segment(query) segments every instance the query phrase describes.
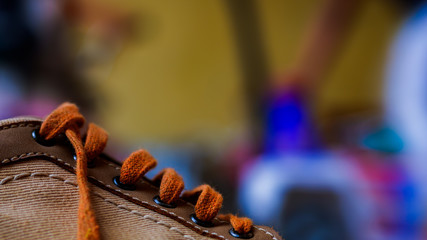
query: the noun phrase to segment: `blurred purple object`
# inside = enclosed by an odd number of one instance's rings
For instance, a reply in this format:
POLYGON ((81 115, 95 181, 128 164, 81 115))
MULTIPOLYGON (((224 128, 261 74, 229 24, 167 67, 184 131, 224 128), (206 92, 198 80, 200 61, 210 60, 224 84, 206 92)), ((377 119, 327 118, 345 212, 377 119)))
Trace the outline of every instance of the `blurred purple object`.
POLYGON ((283 89, 276 89, 268 96, 266 112, 266 152, 274 153, 279 152, 294 152, 315 150, 319 148, 319 144, 309 111, 304 101, 305 100, 303 94, 297 88, 287 88, 283 89))

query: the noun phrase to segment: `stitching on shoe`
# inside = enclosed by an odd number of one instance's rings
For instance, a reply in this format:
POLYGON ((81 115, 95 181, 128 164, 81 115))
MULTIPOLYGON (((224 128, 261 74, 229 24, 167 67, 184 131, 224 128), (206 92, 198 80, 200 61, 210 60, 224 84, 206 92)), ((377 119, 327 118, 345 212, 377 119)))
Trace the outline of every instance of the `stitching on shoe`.
MULTIPOLYGON (((118 192, 127 196, 142 203, 146 204, 161 211, 165 212, 174 216, 189 224, 194 228, 204 233, 210 234, 218 237, 223 239, 227 239, 225 237, 214 232, 210 232, 202 229, 197 226, 193 225, 193 224, 182 217, 177 215, 174 213, 164 209, 160 208, 145 201, 139 199, 112 187, 111 185, 106 184, 92 176, 88 175, 91 179, 95 180, 100 183, 109 188, 110 190, 118 192)), ((67 166, 75 170, 76 168, 57 157, 43 152, 29 152, 6 159, 2 160, 0 164, 4 164, 22 159, 28 157, 42 156, 46 156, 58 161, 67 166)), ((13 124, 0 127, 0 131, 11 128, 26 127, 35 127, 40 126, 40 124, 28 123, 23 123, 19 124, 13 124)), ((253 227, 263 232, 268 235, 274 240, 278 240, 272 233, 260 227, 255 226, 253 227)), ((101 161, 105 162, 109 166, 116 169, 116 170, 120 170, 120 168, 104 160, 101 161)), ((0 181, 0 185, 2 185, 5 179, 0 181)), ((192 206, 187 201, 186 204, 192 206)), ((219 222, 224 223, 224 222, 217 219, 219 222)), ((9 178, 6 182, 11 180, 9 178)), ((149 186, 154 187, 149 184, 149 186)))
MULTIPOLYGON (((217 236, 221 238, 225 238, 224 236, 217 234, 214 232, 209 232, 200 228, 199 227, 194 225, 190 222, 180 216, 179 216, 174 213, 164 209, 161 209, 172 215, 173 215, 182 220, 186 222, 191 224, 194 227, 200 231, 207 233, 209 233, 217 236)), ((119 171, 121 171, 121 167, 114 164, 103 159, 101 159, 104 163, 113 168, 119 171)), ((121 193, 141 202, 143 202, 152 206, 154 206, 147 202, 139 199, 121 191, 117 189, 112 189, 120 192, 122 192, 121 193)), ((221 223, 229 225, 231 223, 215 218, 215 220, 221 223)), ((92 176, 88 176, 91 177, 95 180, 111 188, 111 185, 106 184, 99 180, 98 180, 92 176)), ((194 208, 194 205, 190 204, 189 202, 183 201, 185 204, 193 208, 194 208)), ((150 184, 145 184, 147 185, 151 188, 155 190, 159 190, 150 184)), ((269 234, 273 236, 273 240, 277 240, 271 233, 269 234)), ((146 182, 143 182, 141 178, 139 181, 144 183, 146 182)), ((267 233, 270 233, 265 230, 263 230, 267 233)))
MULTIPOLYGON (((113 201, 108 199, 104 197, 100 194, 96 192, 91 191, 92 193, 106 202, 115 206, 120 209, 122 209, 150 221, 168 228, 168 230, 176 232, 182 235, 185 239, 196 240, 191 236, 187 235, 181 231, 177 227, 173 227, 167 223, 157 219, 152 216, 147 214, 143 214, 135 210, 131 210, 131 209, 124 205, 118 204, 113 201)), ((12 176, 5 177, 0 181, 0 185, 4 185, 14 180, 20 180, 29 177, 47 177, 56 180, 61 181, 67 184, 77 188, 78 187, 76 183, 72 182, 61 177, 53 174, 49 174, 45 173, 36 172, 34 173, 23 173, 12 176)))
MULTIPOLYGON (((119 166, 117 166, 112 163, 101 158, 100 160, 110 167, 114 168, 116 170, 121 171, 121 167, 119 166)), ((157 191, 159 189, 150 184, 146 184, 146 183, 141 180, 143 179, 139 179, 138 181, 144 183, 146 185, 147 185, 152 189, 157 191)), ((189 203, 187 202, 186 202, 187 204, 189 203)), ((119 189, 118 191, 120 191, 119 189)), ((124 192, 123 194, 125 194, 124 192)), ((194 207, 193 205, 192 207, 194 207)))
POLYGON ((19 124, 13 124, 2 126, 0 127, 0 131, 3 130, 12 128, 25 127, 33 127, 40 126, 40 124, 28 123, 23 123, 19 124))
POLYGON ((1 164, 5 164, 11 162, 17 161, 21 159, 23 159, 29 157, 44 156, 49 157, 56 160, 69 167, 75 169, 73 170, 77 169, 71 165, 67 163, 61 159, 53 155, 48 154, 43 152, 30 152, 28 153, 21 154, 10 158, 4 159, 1 162, 1 164))
MULTIPOLYGON (((113 164, 113 163, 110 162, 103 159, 99 159, 102 161, 107 165, 119 171, 121 171, 121 167, 113 164)), ((143 183, 146 185, 148 185, 151 189, 158 190, 158 188, 156 188, 150 184, 145 184, 145 182, 141 181, 143 180, 141 179, 138 180, 143 183)), ((189 202, 183 201, 182 202, 189 206, 194 208, 194 205, 190 204, 189 202)), ((214 219, 218 221, 219 222, 229 224, 229 222, 223 221, 217 218, 214 219)), ((132 197, 133 198, 136 200, 142 201, 136 198, 132 197)), ((130 196, 130 195, 123 193, 124 194, 130 196)), ((119 189, 118 191, 120 191, 119 189)), ((172 212, 171 214, 173 214, 172 212)))
POLYGON ((273 234, 266 230, 260 227, 254 226, 254 228, 255 228, 262 231, 271 236, 273 240, 278 240, 273 234))
MULTIPOLYGON (((227 239, 227 238, 214 232, 210 232, 193 225, 193 224, 182 217, 177 215, 174 213, 164 209, 158 207, 148 202, 132 196, 129 194, 113 188, 112 186, 101 181, 94 177, 95 176, 88 175, 88 178, 90 178, 100 183, 105 186, 110 190, 118 192, 140 202, 148 205, 159 210, 160 211, 165 212, 176 217, 190 225, 194 228, 195 228, 201 232, 212 235, 216 236, 222 239, 227 239)), ((19 155, 13 157, 8 159, 4 159, 1 163, 3 164, 20 160, 28 157, 45 156, 49 157, 62 163, 74 169, 76 168, 72 166, 61 159, 49 154, 42 152, 29 152, 31 153, 26 153, 19 155)), ((2 183, 4 179, 0 182, 0 186, 2 183)), ((9 178, 6 182, 10 181, 10 179, 9 178)))
MULTIPOLYGON (((112 186, 101 181, 92 176, 87 176, 90 177, 94 180, 95 180, 108 187, 112 190, 117 191, 133 199, 151 206, 166 212, 188 223, 193 227, 204 233, 211 234, 223 239, 227 239, 225 237, 214 232, 210 232, 206 230, 202 229, 197 226, 193 225, 193 224, 182 217, 177 215, 173 212, 163 209, 153 205, 150 203, 139 199, 139 198, 131 196, 130 194, 120 191, 122 190, 112 188, 112 186)), ((102 159, 103 162, 109 166, 115 169, 120 171, 121 169, 120 167, 113 164, 102 159)), ((216 218, 215 218, 218 222, 229 224, 228 222, 222 221, 216 218)), ((145 184, 151 187, 152 189, 159 190, 153 186, 149 184, 145 184)), ((188 206, 193 207, 195 207, 194 206, 187 202, 185 202, 188 206)), ((276 240, 278 239, 274 239, 272 240, 276 240)), ((138 180, 141 181, 142 183, 142 180, 138 180)))

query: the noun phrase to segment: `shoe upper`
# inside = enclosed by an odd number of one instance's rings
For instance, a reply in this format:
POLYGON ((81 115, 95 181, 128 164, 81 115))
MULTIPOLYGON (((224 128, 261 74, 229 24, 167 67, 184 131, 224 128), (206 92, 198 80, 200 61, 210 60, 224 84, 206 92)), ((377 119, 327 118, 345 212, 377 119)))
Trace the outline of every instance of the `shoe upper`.
MULTIPOLYGON (((43 122, 39 119, 33 118, 15 118, 0 121, 0 239, 27 239, 32 238, 55 239, 65 239, 76 238, 77 224, 77 210, 79 206, 79 193, 76 177, 76 162, 73 157, 74 151, 65 137, 56 139, 52 142, 37 141, 35 135, 43 122)), ((192 221, 191 216, 194 212, 194 205, 181 199, 176 200, 176 207, 170 208, 166 206, 160 205, 153 200, 159 193, 159 188, 153 182, 146 178, 141 179, 135 184, 136 190, 126 190, 115 185, 112 179, 120 175, 121 164, 102 153, 89 169, 87 175, 91 194, 90 196, 99 226, 102 239, 236 239, 229 233, 232 228, 229 222, 222 221, 216 218, 212 222, 212 227, 201 226, 192 221)), ((263 239, 276 240, 283 239, 271 228, 260 226, 254 226, 252 230, 253 235, 252 239, 263 239)))

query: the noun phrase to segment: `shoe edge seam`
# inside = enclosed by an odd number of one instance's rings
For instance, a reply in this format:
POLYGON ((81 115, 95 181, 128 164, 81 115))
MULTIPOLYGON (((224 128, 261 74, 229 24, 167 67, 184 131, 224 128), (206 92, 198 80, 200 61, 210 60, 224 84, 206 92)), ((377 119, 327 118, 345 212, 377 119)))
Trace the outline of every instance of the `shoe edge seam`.
MULTIPOLYGON (((194 225, 180 216, 151 204, 145 201, 141 200, 126 193, 124 193, 119 190, 115 189, 92 176, 87 177, 95 180, 106 187, 110 190, 114 191, 127 196, 142 203, 146 204, 162 212, 165 212, 178 218, 190 225, 191 227, 196 229, 203 233, 211 235, 211 237, 217 237, 222 239, 226 239, 225 237, 214 232, 210 232, 202 229, 194 225)), ((53 155, 43 152, 28 152, 8 158, 4 159, 0 162, 0 165, 32 157, 42 156, 40 157, 48 157, 54 160, 56 160, 75 170, 75 167, 67 163, 61 159, 53 155)), ((28 122, 21 123, 17 122, 1 126, 0 127, 0 131, 12 128, 29 127, 36 127, 41 125, 40 120, 35 119, 23 120, 28 122)), ((262 228, 262 227, 255 226, 253 227, 263 232, 267 235, 271 237, 272 240, 279 240, 272 233, 262 228)), ((107 164, 109 167, 116 168, 113 165, 107 164)))

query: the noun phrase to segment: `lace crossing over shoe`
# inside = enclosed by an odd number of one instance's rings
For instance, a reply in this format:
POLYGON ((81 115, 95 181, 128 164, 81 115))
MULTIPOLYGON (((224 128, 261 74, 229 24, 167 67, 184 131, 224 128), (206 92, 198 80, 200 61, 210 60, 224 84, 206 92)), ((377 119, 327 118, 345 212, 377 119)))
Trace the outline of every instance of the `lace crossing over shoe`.
POLYGON ((184 191, 184 183, 182 178, 177 172, 170 168, 163 169, 151 180, 143 176, 156 165, 156 161, 146 150, 139 150, 133 153, 122 163, 111 158, 103 152, 108 139, 107 132, 93 123, 83 127, 85 120, 74 104, 64 103, 44 120, 30 117, 22 117, 0 120, 0 239, 74 239, 77 235, 77 239, 148 239, 225 240, 229 239, 278 240, 283 239, 270 227, 253 225, 250 219, 229 214, 223 215, 218 214, 223 200, 221 195, 208 185, 202 185, 192 190, 184 191))
MULTIPOLYGON (((50 141, 59 135, 64 134, 71 144, 75 152, 76 160, 76 171, 79 196, 78 221, 78 239, 100 239, 100 232, 95 213, 94 208, 91 203, 88 181, 88 167, 103 151, 106 145, 108 138, 107 133, 100 127, 92 123, 89 124, 86 133, 82 139, 80 131, 85 121, 84 117, 79 113, 78 109, 74 104, 68 103, 64 103, 51 113, 43 122, 40 128, 39 135, 43 141, 50 141)), ((184 188, 184 183, 182 177, 174 170, 170 168, 166 168, 157 174, 152 181, 159 186, 158 196, 153 199, 158 204, 167 208, 173 208, 177 202, 184 200, 194 204, 194 213, 192 216, 192 220, 201 226, 210 227, 215 217, 232 225, 230 231, 231 236, 239 238, 252 238, 254 227, 252 222, 249 218, 239 217, 231 214, 223 215, 217 215, 223 203, 222 195, 208 185, 202 185, 191 190, 183 192, 184 188)), ((124 189, 131 190, 135 189, 134 185, 149 171, 156 166, 157 162, 146 150, 139 150, 132 153, 124 162, 120 171, 120 176, 114 177, 114 183, 118 186, 124 189)), ((278 238, 270 233, 269 239, 277 240, 278 238)))

